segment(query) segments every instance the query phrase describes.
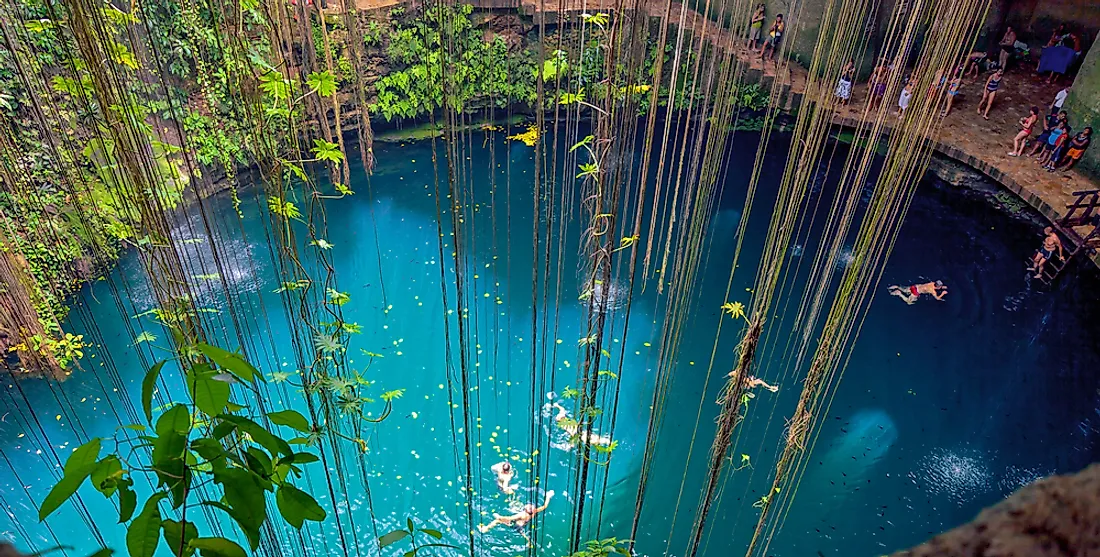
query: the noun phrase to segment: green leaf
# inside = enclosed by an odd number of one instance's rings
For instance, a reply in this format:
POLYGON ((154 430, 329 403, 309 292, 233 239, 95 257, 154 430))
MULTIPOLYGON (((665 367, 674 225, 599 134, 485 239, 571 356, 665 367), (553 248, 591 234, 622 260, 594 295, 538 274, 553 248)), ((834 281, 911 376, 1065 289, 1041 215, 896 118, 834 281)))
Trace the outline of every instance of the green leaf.
POLYGON ((254 552, 259 546, 259 529, 253 530, 246 526, 247 518, 244 522, 237 512, 228 506, 220 502, 210 501, 205 501, 200 504, 217 508, 225 512, 238 523, 248 539, 251 548, 254 552))
POLYGON ((223 415, 218 416, 219 419, 236 424, 237 428, 251 437, 253 441, 264 447, 273 456, 277 454, 281 454, 285 456, 291 456, 293 452, 288 443, 281 438, 274 435, 258 424, 246 418, 228 415, 223 415))
POLYGON ((308 421, 302 414, 294 410, 283 410, 285 411, 273 412, 267 414, 270 421, 275 424, 290 427, 296 430, 304 433, 308 433, 312 431, 308 421))
POLYGON ((379 537, 379 543, 381 548, 384 548, 410 535, 410 532, 402 529, 398 529, 379 537))
POLYGON ((323 521, 327 515, 326 511, 322 508, 312 496, 288 483, 283 483, 276 492, 276 501, 280 512, 286 521, 297 529, 301 529, 305 520, 318 521, 323 521))
POLYGON ((169 519, 162 521, 163 537, 165 542, 176 557, 182 557, 192 554, 192 549, 188 546, 192 540, 198 537, 198 531, 194 524, 190 522, 179 522, 169 519))
POLYGON ((213 472, 214 482, 222 485, 224 492, 224 500, 232 510, 231 516, 239 523, 246 534, 258 536, 260 528, 266 518, 266 508, 263 488, 259 484, 253 474, 247 470, 235 468, 222 469, 213 472))
POLYGON ((198 409, 209 416, 216 416, 224 411, 230 396, 230 386, 228 382, 212 379, 213 373, 201 373, 189 372, 186 377, 189 393, 198 409))
POLYGON ((420 531, 438 540, 442 538, 443 534, 438 530, 425 528, 421 528, 420 531))
POLYGON ((152 413, 151 406, 154 387, 161 371, 167 361, 160 361, 152 366, 148 371, 145 376, 142 383, 142 394, 141 399, 144 412, 148 423, 152 424, 152 413))
POLYGON ((117 488, 116 481, 122 477, 123 472, 121 463, 116 455, 109 455, 98 462, 91 475, 92 485, 106 497, 112 496, 117 488))
POLYGON ((313 139, 314 147, 310 149, 318 160, 334 162, 339 162, 344 159, 344 155, 340 149, 338 144, 325 141, 321 139, 313 139))
POLYGON ((289 457, 280 460, 280 463, 289 464, 306 464, 319 461, 320 459, 315 455, 311 453, 299 452, 301 453, 295 453, 289 457))
POLYGON ((183 433, 189 433, 191 426, 191 418, 186 406, 182 404, 175 404, 173 407, 161 415, 156 422, 155 429, 157 435, 164 435, 170 432, 183 433))
POLYGON ((307 84, 310 89, 316 90, 319 95, 323 97, 331 96, 336 90, 336 78, 330 71, 323 71, 321 72, 314 72, 309 75, 307 79, 307 84))
POLYGON ((46 496, 39 509, 39 520, 42 521, 51 514, 73 495, 84 481, 95 470, 101 446, 101 440, 97 436, 75 450, 66 461, 62 477, 46 496))
POLYGON ((122 524, 130 520, 136 507, 136 494, 131 488, 132 480, 125 483, 120 484, 118 491, 119 499, 119 519, 118 523, 122 524))
POLYGON ((250 447, 246 450, 245 457, 246 461, 250 470, 263 477, 267 477, 271 475, 272 471, 272 461, 268 455, 258 448, 254 447, 250 447))
POLYGON ((130 557, 152 557, 159 545, 162 520, 158 505, 160 501, 166 497, 166 492, 157 492, 147 499, 142 510, 129 526, 126 535, 126 544, 130 557))
POLYGON ((112 548, 103 548, 88 556, 91 557, 111 557, 115 552, 112 548))
POLYGON ((191 541, 191 547, 200 550, 204 557, 247 557, 246 551, 236 543, 228 539, 217 537, 209 538, 198 538, 191 541))
POLYGON ((411 517, 407 517, 406 522, 407 527, 409 532, 415 532, 416 530, 413 522, 411 517))
POLYGON ((229 352, 218 347, 203 343, 198 343, 194 347, 212 361, 220 368, 236 376, 246 382, 253 382, 257 377, 262 383, 263 379, 262 374, 239 354, 233 352, 229 352))

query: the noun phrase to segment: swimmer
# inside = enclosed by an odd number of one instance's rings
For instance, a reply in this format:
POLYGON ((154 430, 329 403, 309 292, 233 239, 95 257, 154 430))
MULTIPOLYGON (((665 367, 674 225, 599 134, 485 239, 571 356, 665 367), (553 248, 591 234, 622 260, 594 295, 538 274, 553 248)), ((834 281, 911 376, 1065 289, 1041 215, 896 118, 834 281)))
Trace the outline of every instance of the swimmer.
MULTIPOLYGON (((778 391, 779 387, 774 385, 769 384, 763 380, 751 375, 749 375, 745 380, 744 388, 750 390, 756 387, 761 386, 773 393, 778 391)), ((734 377, 738 370, 734 370, 727 374, 727 377, 734 377)))
POLYGON ((938 281, 911 285, 905 288, 894 285, 887 288, 891 295, 899 297, 909 305, 911 305, 917 301, 922 294, 927 294, 932 296, 937 300, 942 301, 947 292, 947 288, 942 281, 938 281))
POLYGON ((485 533, 497 526, 503 524, 510 525, 516 528, 522 528, 534 518, 534 516, 543 511, 548 507, 549 503, 555 492, 551 490, 546 493, 546 496, 543 505, 538 507, 532 504, 527 504, 518 512, 509 516, 502 516, 494 512, 494 520, 486 525, 479 525, 478 528, 481 533, 485 533))
POLYGON ((498 487, 501 491, 507 495, 511 495, 516 491, 516 486, 509 485, 515 474, 514 470, 510 463, 505 461, 492 465, 491 470, 495 474, 498 487))
MULTIPOLYGON (((570 418, 567 410, 557 402, 553 402, 545 404, 544 409, 556 409, 557 413, 553 418, 557 426, 569 434, 571 438, 575 438, 581 443, 587 442, 593 445, 610 446, 612 441, 609 437, 593 433, 589 436, 589 432, 580 430, 580 424, 570 418)), ((548 393, 548 398, 553 398, 553 393, 548 393)))

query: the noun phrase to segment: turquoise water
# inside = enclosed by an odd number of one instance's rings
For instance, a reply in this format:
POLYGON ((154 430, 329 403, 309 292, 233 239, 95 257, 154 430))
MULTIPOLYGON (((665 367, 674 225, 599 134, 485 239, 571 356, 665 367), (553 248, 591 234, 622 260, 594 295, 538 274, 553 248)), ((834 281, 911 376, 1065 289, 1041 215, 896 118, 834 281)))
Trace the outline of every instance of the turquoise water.
MULTIPOLYGON (((565 555, 576 508, 576 456, 542 412, 549 395, 576 383, 585 315, 574 232, 564 238, 560 272, 555 254, 544 311, 543 284, 538 287, 538 328, 532 329, 533 150, 498 138, 470 145, 470 243, 466 247, 468 316, 445 311, 440 274, 454 274, 447 222, 441 259, 430 143, 376 146, 379 167, 369 185, 356 170, 355 196, 327 204, 328 236, 340 289, 350 294, 344 318, 363 327, 348 351, 353 367, 364 370, 368 351, 381 354, 363 373, 376 383, 371 392, 406 388, 387 421, 369 430, 365 478, 354 458, 344 458, 333 502, 325 481, 338 473, 313 464, 308 485, 331 515, 323 526, 276 532, 283 553, 339 552, 338 518, 349 550, 373 555, 372 538, 402 525, 407 515, 444 531, 447 541, 464 546, 468 525, 461 442, 468 436, 474 457, 473 524, 486 522, 511 504, 496 490, 489 466, 503 458, 513 459, 522 502, 557 492, 534 539, 547 554, 565 555), (470 326, 471 423, 452 434, 448 395, 459 401, 462 394, 447 384, 446 322, 455 350, 458 319, 470 326)), ((929 179, 923 182, 883 278, 884 285, 942 278, 951 288, 946 302, 906 305, 884 294, 875 299, 791 510, 768 555, 877 555, 913 544, 971 518, 978 510, 1039 476, 1078 469, 1096 458, 1100 399, 1091 371, 1100 361, 1096 270, 1077 268, 1049 292, 1031 287, 1021 265, 1038 239, 1033 223, 998 213, 981 197, 929 179)), ((132 346, 142 328, 163 335, 150 321, 133 317, 154 305, 136 259, 127 257, 109 279, 86 287, 75 304, 69 328, 96 341, 79 372, 61 386, 34 381, 6 385, 0 444, 5 462, 0 465, 0 531, 23 549, 72 544, 76 556, 102 546, 125 547, 115 509, 87 485, 77 505, 66 505, 43 527, 33 517, 68 452, 89 436, 111 437, 119 423, 138 423, 140 380, 151 361, 149 343, 132 346)), ((638 553, 683 555, 696 506, 716 413, 717 378, 704 385, 740 213, 757 135, 740 133, 711 229, 709 255, 674 373, 638 535, 638 553)), ((196 211, 176 224, 194 275, 220 274, 232 290, 243 328, 216 332, 219 345, 245 348, 263 372, 294 371, 287 320, 269 255, 258 193, 242 190, 244 219, 237 225, 227 195, 209 200, 206 210, 214 227, 208 231, 196 211)), ((584 519, 589 536, 629 535, 652 393, 662 306, 651 286, 632 297, 629 328, 623 336, 624 311, 613 313, 612 369, 621 369, 614 436, 619 442, 609 466, 592 468, 584 519)), ((758 393, 733 453, 750 455, 753 466, 728 476, 701 553, 711 556, 742 553, 758 516, 751 505, 766 490, 786 416, 795 405, 801 385, 771 361, 761 376, 781 385, 778 394, 758 393)), ((750 288, 783 160, 776 155, 765 160, 764 199, 752 214, 733 293, 750 288)), ((475 536, 483 555, 521 554, 528 540, 508 527, 475 536)), ((282 382, 269 388, 272 409, 304 406, 294 386, 282 382)), ((715 376, 728 370, 738 332, 727 326, 719 343, 715 376)), ((202 303, 228 313, 219 281, 211 281, 202 303)), ((791 248, 790 263, 810 257, 816 237, 791 248)), ((211 526, 232 537, 234 529, 214 516, 211 526)), ((451 310, 456 308, 453 286, 447 293, 451 310)), ((609 433, 609 415, 596 428, 609 433)))

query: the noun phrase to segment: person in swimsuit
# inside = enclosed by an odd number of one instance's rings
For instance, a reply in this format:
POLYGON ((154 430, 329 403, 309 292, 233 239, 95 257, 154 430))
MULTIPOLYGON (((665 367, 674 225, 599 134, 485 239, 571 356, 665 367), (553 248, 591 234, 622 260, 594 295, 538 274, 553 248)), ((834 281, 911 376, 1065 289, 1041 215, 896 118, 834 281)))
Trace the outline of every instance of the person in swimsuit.
MULTIPOLYGON (((777 392, 779 388, 778 386, 771 385, 763 380, 751 375, 745 378, 744 388, 747 390, 751 390, 758 386, 763 387, 773 393, 777 392)), ((733 370, 727 374, 727 377, 734 377, 738 372, 738 370, 733 370)))
POLYGON ((527 524, 539 513, 544 511, 548 506, 555 492, 552 490, 546 492, 544 503, 542 506, 537 507, 533 504, 526 504, 520 511, 508 516, 503 516, 494 512, 494 520, 486 525, 479 525, 478 528, 481 533, 485 533, 497 526, 503 524, 512 526, 518 529, 523 528, 527 524))
POLYGON ((491 471, 495 474, 498 487, 504 494, 509 495, 515 493, 516 487, 510 484, 515 474, 514 469, 508 461, 502 461, 492 466, 491 471))
POLYGON ((941 113, 944 118, 950 113, 955 99, 958 94, 962 82, 961 71, 956 73, 955 77, 949 82, 945 110, 941 113))
POLYGON ((1027 145, 1027 141, 1031 134, 1039 118, 1039 108, 1033 105, 1028 116, 1020 119, 1019 123, 1022 130, 1014 137, 1013 144, 1013 150, 1007 156, 1019 156, 1027 145))
POLYGON ((975 51, 970 54, 965 62, 964 77, 977 77, 980 75, 982 62, 987 58, 987 53, 982 51, 975 51))
POLYGON ((1067 171, 1072 169, 1091 143, 1091 139, 1092 127, 1085 127, 1080 133, 1076 135, 1070 143, 1066 155, 1066 159, 1060 170, 1067 171))
POLYGON ((1060 260, 1065 261, 1062 242, 1051 226, 1044 228, 1044 229, 1044 237, 1043 244, 1033 257, 1033 266, 1028 268, 1028 271, 1035 271, 1034 278, 1041 278, 1043 265, 1054 256, 1056 251, 1060 260))
POLYGON ((1065 110, 1058 112, 1052 112, 1044 119, 1044 129, 1038 137, 1030 153, 1028 153, 1029 156, 1036 157, 1043 150, 1045 145, 1047 145, 1051 132, 1058 127, 1060 123, 1067 121, 1067 114, 1065 110))
POLYGON ((981 101, 980 102, 977 111, 984 119, 988 120, 988 114, 991 108, 997 93, 1002 83, 1003 75, 1003 70, 997 69, 987 80, 981 101), (985 110, 983 114, 982 107, 985 104, 985 110))
MULTIPOLYGON (((576 421, 570 419, 568 411, 557 402, 549 403, 544 406, 547 410, 552 409, 556 409, 557 413, 554 417, 555 424, 570 436, 571 440, 577 443, 583 443, 587 442, 593 445, 606 446, 610 446, 612 441, 609 437, 593 433, 590 435, 586 429, 582 429, 576 421)), ((547 398, 553 398, 551 392, 547 398)))
POLYGON ((1054 172, 1055 168, 1060 162, 1065 150, 1071 136, 1071 130, 1067 124, 1063 123, 1060 125, 1061 133, 1056 135, 1053 131, 1051 137, 1048 141, 1049 150, 1046 154, 1047 156, 1043 168, 1050 172, 1054 172))
POLYGON ((761 35, 762 25, 765 19, 765 8, 764 4, 759 4, 751 19, 748 41, 748 48, 752 51, 756 50, 760 41, 761 35))
POLYGON ((917 301, 923 293, 933 296, 937 300, 942 301, 947 292, 947 288, 942 281, 937 281, 919 284, 915 284, 904 288, 899 286, 893 285, 888 288, 889 293, 900 298, 910 306, 917 301))
POLYGON ((775 21, 769 31, 769 37, 766 41, 764 46, 761 50, 761 59, 771 61, 772 56, 777 52, 785 30, 785 24, 782 14, 778 14, 775 21))

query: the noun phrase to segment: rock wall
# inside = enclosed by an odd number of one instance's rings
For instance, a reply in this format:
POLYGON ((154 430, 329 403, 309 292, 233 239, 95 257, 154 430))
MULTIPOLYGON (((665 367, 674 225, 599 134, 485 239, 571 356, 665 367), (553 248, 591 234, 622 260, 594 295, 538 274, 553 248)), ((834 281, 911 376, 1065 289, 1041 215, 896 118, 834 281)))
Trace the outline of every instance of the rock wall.
POLYGON ((1075 80, 1065 107, 1069 114, 1070 125, 1075 130, 1079 130, 1086 126, 1092 126, 1094 130, 1093 141, 1080 162, 1078 168, 1096 179, 1100 179, 1100 139, 1096 135, 1100 130, 1100 47, 1091 50, 1087 55, 1075 80))
POLYGON ((1074 475, 1050 477, 1036 482, 1020 490, 1004 501, 983 511, 970 523, 937 536, 925 543, 906 551, 895 553, 892 557, 1091 557, 1100 555, 1100 464, 1095 464, 1074 475))

